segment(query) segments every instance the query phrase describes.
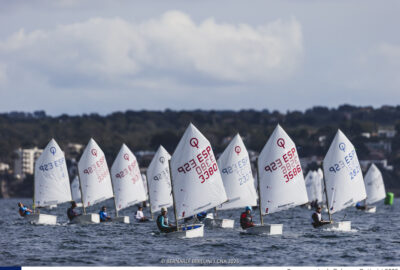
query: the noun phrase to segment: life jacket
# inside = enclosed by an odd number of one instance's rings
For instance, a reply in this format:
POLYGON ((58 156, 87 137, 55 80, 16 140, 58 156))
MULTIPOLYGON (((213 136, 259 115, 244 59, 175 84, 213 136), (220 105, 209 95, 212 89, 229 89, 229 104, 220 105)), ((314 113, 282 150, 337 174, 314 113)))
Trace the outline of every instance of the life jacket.
POLYGON ((28 208, 24 207, 20 207, 19 210, 20 217, 21 216, 25 216, 30 214, 31 213, 26 210, 28 208))
POLYGON ((72 208, 68 208, 67 213, 67 215, 70 221, 71 220, 76 216, 76 213, 75 213, 73 208, 71 207, 72 208))
POLYGON ((168 219, 164 218, 164 224, 162 224, 162 221, 163 215, 160 214, 157 218, 157 225, 160 230, 162 230, 162 228, 166 228, 162 226, 164 225, 165 226, 168 226, 167 220, 168 219))
POLYGON ((249 226, 252 222, 252 216, 247 214, 248 213, 244 212, 241 215, 240 219, 240 223, 242 228, 248 228, 249 226))

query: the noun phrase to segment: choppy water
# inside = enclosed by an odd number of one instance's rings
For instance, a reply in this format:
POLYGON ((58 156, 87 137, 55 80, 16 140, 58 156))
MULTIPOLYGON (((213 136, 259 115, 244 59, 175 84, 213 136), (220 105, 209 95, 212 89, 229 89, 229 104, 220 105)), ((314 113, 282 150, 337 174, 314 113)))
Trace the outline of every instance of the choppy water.
MULTIPOLYGON (((240 234, 239 219, 240 210, 220 212, 220 217, 235 218, 235 229, 205 229, 204 238, 190 239, 171 239, 159 234, 155 222, 125 224, 67 225, 66 210, 69 204, 62 205, 55 209, 40 211, 58 215, 59 226, 30 225, 17 214, 17 199, 0 199, 0 206, 3 211, 0 223, 0 266, 20 265, 29 266, 47 265, 76 266, 110 266, 114 265, 125 266, 168 265, 226 265, 230 262, 236 265, 293 266, 379 265, 389 266, 400 265, 400 219, 399 214, 400 200, 396 199, 393 206, 386 206, 381 202, 377 204, 377 213, 371 214, 351 209, 347 209, 333 215, 335 220, 342 220, 346 213, 346 220, 351 220, 353 231, 344 233, 313 229, 310 224, 311 211, 299 207, 265 217, 265 223, 283 223, 283 236, 252 236, 240 234)), ((137 208, 131 208, 120 212, 133 218, 133 213, 137 208)), ((109 200, 106 204, 112 215, 113 202, 109 200)), ((29 206, 32 204, 28 198, 20 200, 29 206)), ((87 212, 99 212, 95 207, 87 212)), ((253 218, 258 221, 258 215, 253 218)), ((327 213, 323 215, 327 220, 327 213)))

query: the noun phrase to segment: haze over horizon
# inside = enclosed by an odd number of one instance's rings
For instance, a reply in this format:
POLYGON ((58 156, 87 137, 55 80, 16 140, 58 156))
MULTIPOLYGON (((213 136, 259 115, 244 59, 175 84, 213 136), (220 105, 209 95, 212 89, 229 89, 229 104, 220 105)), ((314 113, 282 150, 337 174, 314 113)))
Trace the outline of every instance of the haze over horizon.
POLYGON ((218 110, 265 109, 283 112, 298 110, 303 111, 314 106, 337 107, 343 104, 377 107, 400 104, 400 37, 398 33, 400 3, 396 1, 337 1, 333 2, 308 0, 296 1, 253 1, 251 5, 244 1, 190 2, 176 0, 148 2, 134 1, 54 1, 44 0, 32 2, 3 0, 0 12, 0 112, 45 110, 49 115, 96 113, 103 115, 118 111, 135 110, 197 110, 218 110))

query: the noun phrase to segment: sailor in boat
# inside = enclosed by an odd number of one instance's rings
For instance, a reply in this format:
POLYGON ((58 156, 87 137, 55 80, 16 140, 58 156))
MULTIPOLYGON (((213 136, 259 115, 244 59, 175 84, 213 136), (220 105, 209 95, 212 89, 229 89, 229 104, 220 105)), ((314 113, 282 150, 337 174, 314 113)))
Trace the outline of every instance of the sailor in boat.
POLYGON ((246 229, 250 227, 254 227, 255 226, 252 220, 252 216, 251 214, 252 208, 249 206, 248 205, 245 209, 245 212, 242 212, 241 215, 240 220, 240 224, 242 228, 242 229, 246 229))
POLYGON ((140 222, 144 222, 149 221, 148 218, 145 217, 143 213, 143 207, 141 206, 139 206, 137 212, 136 210, 135 219, 140 222))
POLYGON ((167 210, 164 206, 161 210, 161 214, 157 217, 157 225, 160 231, 166 233, 173 232, 177 230, 176 226, 174 226, 168 223, 167 212, 167 210))
POLYGON ((324 221, 322 218, 321 209, 322 211, 322 209, 319 205, 316 209, 316 210, 312 215, 312 224, 314 228, 320 227, 324 225, 330 224, 332 222, 328 221, 324 221))
POLYGON ((71 221, 76 217, 80 215, 81 214, 78 214, 75 210, 75 209, 77 206, 76 202, 74 201, 71 202, 71 206, 67 211, 67 215, 70 221, 71 221))
POLYGON ((200 222, 204 220, 207 216, 207 212, 206 211, 202 211, 204 212, 201 212, 195 215, 191 216, 188 217, 184 219, 185 224, 186 223, 192 220, 194 221, 192 222, 200 222))
POLYGON ((365 205, 361 205, 360 201, 359 203, 358 201, 356 204, 356 209, 361 210, 366 210, 367 207, 365 205))
POLYGON ((99 213, 100 218, 100 222, 103 222, 112 221, 111 217, 107 215, 109 214, 105 211, 108 209, 104 206, 102 206, 101 211, 99 213))
POLYGON ((18 202, 19 210, 19 212, 20 216, 25 217, 23 216, 30 215, 33 211, 25 206, 20 202, 18 202))

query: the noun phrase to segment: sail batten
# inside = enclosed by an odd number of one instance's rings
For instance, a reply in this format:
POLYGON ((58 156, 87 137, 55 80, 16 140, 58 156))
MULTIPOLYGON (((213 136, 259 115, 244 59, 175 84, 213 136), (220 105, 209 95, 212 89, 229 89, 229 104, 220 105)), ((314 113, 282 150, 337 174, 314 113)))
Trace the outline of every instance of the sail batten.
POLYGON ((71 193, 67 168, 64 154, 54 139, 52 139, 45 148, 40 157, 36 160, 35 167, 34 183, 35 187, 34 202, 36 207, 42 207, 71 201, 71 193))

